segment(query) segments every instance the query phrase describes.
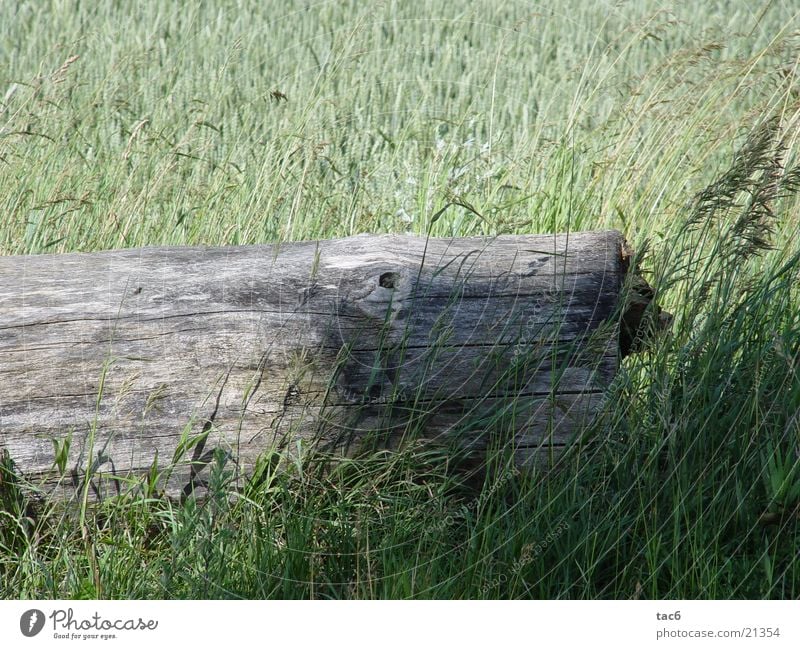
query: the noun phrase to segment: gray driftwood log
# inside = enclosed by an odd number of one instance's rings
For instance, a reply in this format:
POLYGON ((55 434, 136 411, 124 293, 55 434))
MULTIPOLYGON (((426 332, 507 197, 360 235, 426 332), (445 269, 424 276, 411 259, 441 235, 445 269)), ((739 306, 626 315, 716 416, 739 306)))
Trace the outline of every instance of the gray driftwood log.
POLYGON ((622 235, 612 231, 564 235, 445 239, 364 235, 340 240, 219 248, 186 247, 137 249, 81 254, 0 257, 0 448, 26 479, 60 495, 90 483, 93 497, 126 491, 134 478, 154 475, 172 464, 159 487, 172 496, 189 493, 207 478, 209 461, 221 450, 240 476, 246 476, 266 448, 316 445, 347 454, 378 445, 393 446, 416 431, 432 441, 483 450, 502 435, 509 435, 520 464, 544 450, 558 450, 591 419, 631 342, 620 329, 620 298, 629 262, 622 235))

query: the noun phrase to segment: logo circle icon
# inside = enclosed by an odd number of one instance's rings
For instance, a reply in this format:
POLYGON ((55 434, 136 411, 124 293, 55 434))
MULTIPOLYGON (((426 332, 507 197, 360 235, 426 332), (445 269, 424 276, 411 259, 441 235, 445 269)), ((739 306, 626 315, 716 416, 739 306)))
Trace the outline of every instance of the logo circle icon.
POLYGON ((45 615, 41 610, 35 609, 31 609, 24 612, 20 618, 20 629, 23 635, 27 637, 31 637, 35 636, 43 629, 45 622, 45 615))

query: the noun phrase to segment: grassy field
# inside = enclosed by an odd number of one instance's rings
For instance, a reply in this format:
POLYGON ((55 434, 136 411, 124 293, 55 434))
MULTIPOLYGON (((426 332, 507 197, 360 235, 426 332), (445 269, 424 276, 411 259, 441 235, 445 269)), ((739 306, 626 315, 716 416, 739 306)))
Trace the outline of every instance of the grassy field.
POLYGON ((492 464, 481 487, 464 487, 442 459, 419 448, 320 471, 313 457, 270 471, 235 501, 226 496, 227 467, 219 465, 209 500, 179 504, 139 497, 107 505, 77 523, 54 506, 31 513, 24 491, 5 473, 0 489, 0 596, 7 598, 347 598, 800 598, 800 258, 798 201, 800 19, 788 2, 524 2, 464 1, 144 3, 55 1, 2 3, 0 18, 0 255, 79 251, 161 244, 243 244, 395 231, 450 236, 619 228, 645 257, 642 263, 665 308, 676 315, 672 333, 649 352, 626 358, 606 404, 604 433, 590 451, 568 455, 566 469, 543 482, 492 464), (450 207, 434 223, 432 216, 455 198, 473 208, 450 207))

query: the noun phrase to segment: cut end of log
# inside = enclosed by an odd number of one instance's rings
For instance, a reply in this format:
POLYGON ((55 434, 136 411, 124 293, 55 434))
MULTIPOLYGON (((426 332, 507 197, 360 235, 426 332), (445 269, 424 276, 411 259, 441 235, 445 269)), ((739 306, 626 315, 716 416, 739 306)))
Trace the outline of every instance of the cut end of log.
POLYGON ((641 275, 638 263, 634 263, 634 251, 623 238, 621 246, 621 255, 622 267, 626 282, 622 296, 625 301, 620 324, 619 339, 620 355, 624 358, 631 354, 643 351, 649 348, 658 336, 670 331, 674 316, 661 308, 655 301, 655 291, 641 275))

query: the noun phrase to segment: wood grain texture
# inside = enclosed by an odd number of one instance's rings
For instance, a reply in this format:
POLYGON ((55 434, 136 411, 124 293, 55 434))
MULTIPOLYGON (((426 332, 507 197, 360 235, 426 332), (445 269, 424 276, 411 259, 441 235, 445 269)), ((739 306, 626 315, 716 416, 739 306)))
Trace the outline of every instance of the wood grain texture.
POLYGON ((619 298, 627 268, 622 234, 611 231, 554 235, 432 239, 394 235, 362 235, 342 240, 217 248, 152 248, 55 255, 0 257, 0 444, 26 478, 67 495, 90 474, 95 495, 115 492, 115 481, 174 464, 162 487, 173 497, 201 485, 215 450, 222 450, 239 475, 246 476, 261 453, 273 446, 296 449, 298 441, 350 454, 369 443, 393 446, 414 431, 435 442, 483 450, 509 425, 520 463, 530 461, 539 449, 563 446, 591 418, 619 364, 619 298), (71 438, 63 477, 54 467, 56 446, 71 438))

